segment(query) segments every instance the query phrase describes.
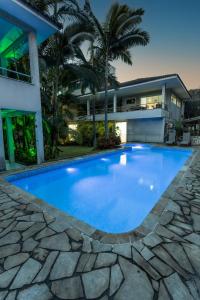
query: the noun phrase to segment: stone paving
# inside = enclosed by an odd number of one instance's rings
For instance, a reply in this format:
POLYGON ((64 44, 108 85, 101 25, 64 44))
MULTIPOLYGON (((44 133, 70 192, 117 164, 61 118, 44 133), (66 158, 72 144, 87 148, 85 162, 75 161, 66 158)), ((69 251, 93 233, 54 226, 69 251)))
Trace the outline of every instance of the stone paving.
POLYGON ((158 223, 152 231, 141 238, 137 238, 125 243, 114 244, 106 243, 88 236, 73 226, 62 225, 54 218, 2 180, 0 182, 0 300, 15 300, 83 299, 146 300, 179 300, 200 299, 200 185, 200 153, 197 153, 190 166, 185 172, 178 186, 176 181, 163 195, 168 199, 166 207, 159 218, 158 223))

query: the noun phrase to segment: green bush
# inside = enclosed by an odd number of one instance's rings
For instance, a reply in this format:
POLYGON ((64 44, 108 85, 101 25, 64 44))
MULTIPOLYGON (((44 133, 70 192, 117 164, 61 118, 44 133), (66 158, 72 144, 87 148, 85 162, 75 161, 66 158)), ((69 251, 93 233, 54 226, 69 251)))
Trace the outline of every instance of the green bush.
POLYGON ((119 146, 121 142, 120 137, 121 136, 118 136, 115 132, 110 134, 108 139, 107 139, 103 136, 98 137, 97 142, 97 147, 100 149, 111 149, 119 146))
MULTIPOLYGON (((120 138, 114 122, 110 122, 108 123, 109 131, 109 140, 105 139, 105 133, 104 122, 96 122, 96 129, 97 147, 101 149, 113 148, 120 144, 120 138)), ((74 140, 78 145, 85 146, 89 146, 89 147, 93 146, 93 126, 92 122, 80 122, 78 125, 77 130, 75 135, 74 133, 74 140)))
POLYGON ((183 123, 180 121, 176 121, 175 126, 177 138, 180 138, 182 136, 183 132, 183 123))
POLYGON ((16 157, 16 161, 20 162, 21 163, 27 165, 35 164, 37 161, 37 156, 36 149, 33 147, 32 147, 28 149, 18 148, 17 147, 15 153, 16 157))
POLYGON ((93 127, 91 122, 80 122, 78 125, 77 129, 76 140, 76 141, 78 145, 83 145, 91 147, 93 144, 93 127))

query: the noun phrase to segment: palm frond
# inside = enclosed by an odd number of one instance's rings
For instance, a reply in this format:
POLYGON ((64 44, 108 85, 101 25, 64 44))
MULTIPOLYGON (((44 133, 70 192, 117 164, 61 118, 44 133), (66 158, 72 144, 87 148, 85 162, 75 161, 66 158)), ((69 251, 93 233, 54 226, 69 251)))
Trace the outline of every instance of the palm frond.
POLYGON ((96 17, 93 12, 91 8, 89 0, 85 0, 84 10, 85 10, 90 18, 91 25, 92 23, 94 27, 94 29, 96 29, 98 35, 100 35, 102 40, 105 42, 106 42, 105 39, 105 34, 101 25, 101 24, 96 17))
POLYGON ((117 51, 114 55, 114 59, 120 59, 125 63, 129 65, 132 65, 132 60, 130 52, 127 50, 123 51, 122 49, 121 52, 120 50, 118 54, 117 51))
POLYGON ((113 43, 111 47, 113 50, 113 51, 118 48, 127 49, 131 48, 131 47, 140 45, 141 46, 146 46, 149 42, 150 38, 148 33, 139 29, 137 29, 123 36, 115 42, 113 43))

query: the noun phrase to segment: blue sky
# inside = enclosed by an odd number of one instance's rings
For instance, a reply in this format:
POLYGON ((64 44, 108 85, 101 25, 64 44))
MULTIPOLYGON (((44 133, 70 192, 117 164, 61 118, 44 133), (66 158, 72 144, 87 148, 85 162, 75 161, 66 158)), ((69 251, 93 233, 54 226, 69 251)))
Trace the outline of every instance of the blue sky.
MULTIPOLYGON (((149 32, 151 39, 150 44, 145 47, 137 47, 132 50, 133 64, 132 68, 120 62, 116 62, 115 64, 119 81, 125 81, 140 77, 173 73, 179 73, 188 88, 200 88, 200 0, 119 0, 118 2, 127 4, 132 7, 141 7, 145 9, 145 13, 141 27, 149 32)), ((91 0, 91 4, 96 15, 99 19, 103 21, 110 5, 117 1, 109 0, 91 0)))

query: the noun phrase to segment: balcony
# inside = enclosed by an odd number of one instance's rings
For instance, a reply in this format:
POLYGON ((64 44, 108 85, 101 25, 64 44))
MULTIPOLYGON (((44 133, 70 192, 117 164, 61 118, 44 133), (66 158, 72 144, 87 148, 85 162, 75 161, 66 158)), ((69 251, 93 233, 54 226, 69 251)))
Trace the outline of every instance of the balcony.
POLYGON ((31 83, 31 77, 30 75, 15 71, 10 69, 5 69, 7 68, 0 67, 0 77, 3 77, 7 78, 21 81, 31 83))
MULTIPOLYGON (((149 106, 140 106, 142 105, 134 106, 125 106, 117 107, 115 112, 114 113, 113 108, 108 108, 108 120, 125 121, 123 120, 134 119, 157 118, 161 118, 167 116, 168 112, 161 107, 161 104, 157 104, 153 107, 148 105, 149 106)), ((92 116, 88 111, 88 115, 85 111, 79 111, 78 115, 77 120, 86 120, 90 121, 92 120, 92 116)), ((96 114, 96 121, 103 121, 104 119, 104 109, 100 108, 101 109, 97 108, 95 112, 96 114)))

